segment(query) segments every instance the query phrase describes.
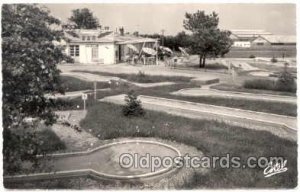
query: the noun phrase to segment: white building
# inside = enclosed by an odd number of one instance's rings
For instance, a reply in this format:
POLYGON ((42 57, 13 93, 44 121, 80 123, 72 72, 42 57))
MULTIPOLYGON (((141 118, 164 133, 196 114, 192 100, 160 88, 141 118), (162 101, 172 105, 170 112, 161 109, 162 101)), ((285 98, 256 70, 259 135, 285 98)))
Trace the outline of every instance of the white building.
POLYGON ((155 39, 139 37, 137 36, 126 34, 122 31, 118 33, 112 31, 104 30, 104 31, 99 29, 95 30, 77 29, 65 30, 65 36, 67 39, 65 50, 67 55, 68 55, 74 59, 75 63, 88 64, 112 64, 121 62, 125 61, 126 57, 129 57, 135 54, 136 55, 140 56, 143 54, 152 54, 152 58, 153 57, 157 57, 157 51, 156 51, 158 41, 155 39), (146 52, 150 49, 144 49, 146 48, 154 49, 153 52, 146 52), (156 55, 153 55, 154 51, 156 55))
POLYGON ((256 39, 258 37, 263 35, 266 36, 272 35, 272 33, 264 31, 265 30, 231 30, 232 34, 231 33, 231 38, 233 41, 233 47, 243 48, 247 48, 251 47, 252 43, 252 41, 256 39))

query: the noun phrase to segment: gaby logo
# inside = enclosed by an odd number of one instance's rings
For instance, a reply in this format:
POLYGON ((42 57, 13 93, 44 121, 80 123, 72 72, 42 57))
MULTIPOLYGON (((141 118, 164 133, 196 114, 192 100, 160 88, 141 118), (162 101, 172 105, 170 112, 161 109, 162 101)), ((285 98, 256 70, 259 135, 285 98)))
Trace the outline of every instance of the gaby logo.
POLYGON ((268 165, 264 170, 264 176, 266 177, 270 177, 276 174, 282 173, 287 171, 288 170, 287 166, 286 168, 287 160, 282 161, 284 162, 276 162, 270 161, 268 165))

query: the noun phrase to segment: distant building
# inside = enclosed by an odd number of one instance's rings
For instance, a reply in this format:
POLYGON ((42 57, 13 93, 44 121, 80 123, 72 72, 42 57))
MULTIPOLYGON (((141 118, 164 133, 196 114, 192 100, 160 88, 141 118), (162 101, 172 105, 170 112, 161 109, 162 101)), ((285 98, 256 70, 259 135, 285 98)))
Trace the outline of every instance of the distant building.
POLYGON ((291 36, 273 35, 263 35, 259 36, 255 39, 252 42, 252 47, 257 46, 296 46, 296 40, 297 42, 296 36, 291 36))
POLYGON ((265 47, 263 46, 268 47, 273 46, 271 47, 284 46, 295 46, 296 44, 296 36, 291 36, 275 35, 269 32, 267 32, 263 30, 232 30, 231 38, 233 41, 233 47, 240 48, 246 48, 265 47))
MULTIPOLYGON (((98 29, 93 30, 81 29, 75 29, 72 27, 67 27, 64 32, 67 40, 65 44, 65 50, 66 54, 73 58, 76 63, 89 64, 112 64, 121 62, 125 61, 126 57, 135 54, 141 54, 144 50, 155 49, 156 45, 159 42, 155 39, 139 37, 134 35, 124 34, 124 30, 122 27, 119 32, 109 31, 109 28, 105 28, 104 30, 98 29)), ((154 51, 150 53, 152 55, 154 51)))
POLYGON ((256 39, 258 37, 263 35, 265 36, 272 35, 272 33, 264 31, 265 30, 231 30, 232 34, 231 35, 231 39, 232 39, 234 43, 233 42, 233 47, 236 47, 247 48, 251 47, 252 43, 252 41, 256 39))

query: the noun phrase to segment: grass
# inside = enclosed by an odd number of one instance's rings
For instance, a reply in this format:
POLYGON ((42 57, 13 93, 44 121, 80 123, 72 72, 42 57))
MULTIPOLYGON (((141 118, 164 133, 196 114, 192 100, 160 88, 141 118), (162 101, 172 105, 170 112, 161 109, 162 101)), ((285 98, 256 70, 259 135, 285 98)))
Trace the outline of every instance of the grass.
POLYGON ((175 99, 193 102, 209 104, 219 106, 223 106, 227 107, 243 109, 247 110, 263 112, 278 114, 280 115, 297 116, 297 105, 288 103, 279 102, 252 100, 243 99, 229 98, 219 98, 207 96, 203 96, 193 97, 176 95, 168 94, 171 92, 190 87, 190 85, 186 84, 175 84, 177 85, 165 86, 158 87, 155 89, 140 89, 135 91, 140 95, 144 95, 174 99, 175 99))
POLYGON ((269 90, 273 90, 274 88, 275 81, 274 80, 266 79, 254 79, 250 80, 246 80, 243 85, 244 88, 249 89, 258 89, 269 90))
POLYGON ((253 89, 247 89, 241 86, 239 86, 232 84, 227 84, 224 83, 216 85, 210 87, 213 89, 215 89, 225 91, 245 92, 248 93, 266 94, 277 95, 292 96, 296 96, 296 94, 295 93, 287 92, 275 91, 271 90, 253 89))
POLYGON ((192 77, 173 76, 152 75, 149 75, 145 73, 140 71, 139 73, 135 74, 116 73, 102 72, 96 72, 80 70, 76 70, 73 72, 81 72, 94 74, 104 76, 113 76, 117 77, 130 81, 140 83, 150 83, 165 82, 169 81, 174 82, 189 82, 191 78, 192 77))
POLYGON ((152 111, 146 111, 146 115, 142 118, 127 118, 122 115, 120 106, 104 103, 95 103, 88 111, 87 117, 81 123, 81 127, 87 130, 92 129, 91 133, 97 136, 99 133, 101 139, 109 139, 121 137, 158 137, 164 139, 172 140, 193 146, 204 152, 208 156, 221 156, 228 153, 232 156, 237 156, 243 159, 250 156, 260 157, 261 156, 284 156, 288 161, 289 171, 283 174, 279 174, 266 180, 263 176, 263 169, 223 169, 219 168, 213 169, 206 176, 195 175, 193 186, 186 186, 190 188, 218 188, 247 187, 295 187, 297 184, 297 143, 283 139, 264 131, 260 131, 250 130, 234 126, 231 126, 221 122, 204 120, 193 120, 185 118, 152 111))
MULTIPOLYGON (((104 97, 114 95, 126 93, 132 89, 139 95, 146 95, 150 96, 181 100, 199 103, 212 104, 210 105, 222 106, 247 110, 263 112, 272 113, 282 115, 293 116, 297 116, 297 105, 288 103, 268 101, 251 100, 241 99, 219 98, 207 96, 191 97, 187 96, 173 95, 169 93, 182 89, 195 87, 188 83, 178 83, 180 84, 169 85, 157 87, 155 89, 151 88, 141 88, 134 86, 124 87, 119 89, 115 89, 109 92, 97 92, 97 99, 100 99, 104 97)), ((60 106, 56 109, 61 110, 71 110, 82 109, 82 101, 80 97, 75 99, 66 100, 62 99, 58 99, 56 102, 57 106, 60 106)), ((89 95, 89 99, 87 101, 87 107, 93 106, 93 95, 89 95)))
POLYGON ((276 81, 268 79, 251 79, 253 80, 248 80, 244 81, 243 87, 247 89, 257 89, 268 90, 285 92, 289 92, 296 93, 296 92, 297 89, 296 84, 291 85, 291 84, 284 85, 286 84, 280 84, 280 86, 278 86, 276 81))
MULTIPOLYGON (((61 76, 62 85, 64 88, 66 92, 72 91, 89 90, 94 89, 94 83, 92 82, 84 81, 74 77, 65 76, 61 76)), ((108 88, 109 86, 109 84, 104 82, 97 82, 97 89, 108 88)))

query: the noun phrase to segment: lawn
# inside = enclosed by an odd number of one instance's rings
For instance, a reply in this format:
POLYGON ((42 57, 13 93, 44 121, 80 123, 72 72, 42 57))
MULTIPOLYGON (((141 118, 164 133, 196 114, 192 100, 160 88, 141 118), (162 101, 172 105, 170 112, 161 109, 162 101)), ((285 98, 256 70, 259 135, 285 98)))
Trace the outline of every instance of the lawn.
MULTIPOLYGON (((101 139, 111 139, 121 137, 155 137, 175 141, 193 146, 202 151, 205 155, 210 157, 217 156, 224 156, 228 153, 232 156, 237 156, 244 160, 249 156, 260 157, 274 157, 281 156, 288 160, 287 166, 289 171, 266 178, 263 175, 263 169, 259 168, 252 169, 248 168, 237 168, 223 169, 218 167, 209 171, 206 175, 194 175, 192 180, 182 187, 186 189, 209 188, 278 188, 294 188, 297 184, 297 146, 296 142, 291 141, 277 137, 266 131, 259 131, 246 129, 216 121, 190 119, 158 112, 146 110, 146 116, 138 118, 136 117, 128 118, 123 116, 121 110, 121 106, 107 103, 95 102, 88 109, 87 117, 81 123, 81 127, 90 132, 101 139)), ((66 188, 81 189, 81 187, 98 188, 102 189, 115 187, 129 189, 136 188, 141 189, 142 182, 134 183, 126 183, 114 181, 107 182, 94 180, 86 177, 73 178, 38 182, 30 182, 18 184, 10 187, 13 188, 34 188, 38 186, 41 188, 66 188)))
MULTIPOLYGON (((195 87, 188 83, 178 83, 178 84, 156 87, 155 89, 151 88, 142 88, 132 85, 125 85, 122 87, 114 89, 108 92, 98 91, 97 94, 97 100, 107 96, 115 95, 125 93, 132 89, 139 95, 146 95, 150 96, 159 97, 182 100, 186 101, 209 104, 213 105, 229 107, 242 109, 255 111, 271 113, 282 115, 293 116, 297 116, 297 105, 288 103, 278 102, 264 101, 260 101, 241 99, 219 98, 207 96, 191 97, 187 96, 173 95, 169 93, 182 89, 195 87)), ((59 99, 56 102, 59 110, 63 110, 72 109, 70 110, 82 109, 82 103, 81 98, 67 100, 59 99), (76 106, 79 105, 79 108, 76 106)), ((87 107, 92 106, 93 104, 92 99, 87 100, 87 107)), ((89 95, 90 98, 93 98, 93 95, 89 95)))
POLYGON ((144 95, 174 99, 188 101, 192 102, 210 104, 213 105, 229 107, 242 109, 254 111, 264 112, 292 116, 297 116, 297 105, 288 103, 278 102, 265 101, 241 99, 231 98, 219 98, 207 96, 203 96, 193 97, 176 95, 168 94, 171 92, 185 88, 191 87, 187 84, 175 84, 177 85, 165 86, 158 87, 155 89, 149 89, 151 88, 143 89, 139 89, 135 91, 140 95, 144 95))
MULTIPOLYGON (((74 77, 66 76, 61 76, 62 85, 66 92, 75 91, 85 90, 89 90, 94 89, 94 83, 92 82, 84 81, 74 77)), ((109 86, 109 84, 104 82, 97 82, 97 89, 108 88, 109 86)))
POLYGON ((81 72, 94 74, 104 76, 113 76, 117 77, 130 81, 140 83, 148 83, 167 82, 189 82, 191 79, 191 77, 173 76, 169 76, 153 75, 149 75, 145 73, 140 71, 139 73, 135 74, 116 73, 102 72, 95 72, 80 70, 74 70, 74 72, 81 72))
POLYGON ((88 111, 86 118, 81 123, 81 127, 87 130, 92 129, 91 133, 97 136, 100 134, 100 139, 109 139, 121 137, 158 137, 163 139, 174 140, 185 144, 194 146, 209 156, 225 156, 226 152, 232 156, 236 155, 242 158, 253 156, 257 157, 262 156, 270 157, 271 156, 284 156, 288 161, 288 172, 271 177, 267 179, 263 177, 263 169, 223 169, 219 168, 213 169, 206 176, 195 175, 193 184, 184 187, 191 188, 221 188, 244 187, 295 187, 297 184, 297 143, 279 138, 267 132, 251 130, 229 125, 221 122, 204 120, 195 120, 152 111, 146 111, 146 115, 141 118, 128 118, 123 116, 121 112, 121 107, 113 104, 101 103, 95 103, 88 111))

